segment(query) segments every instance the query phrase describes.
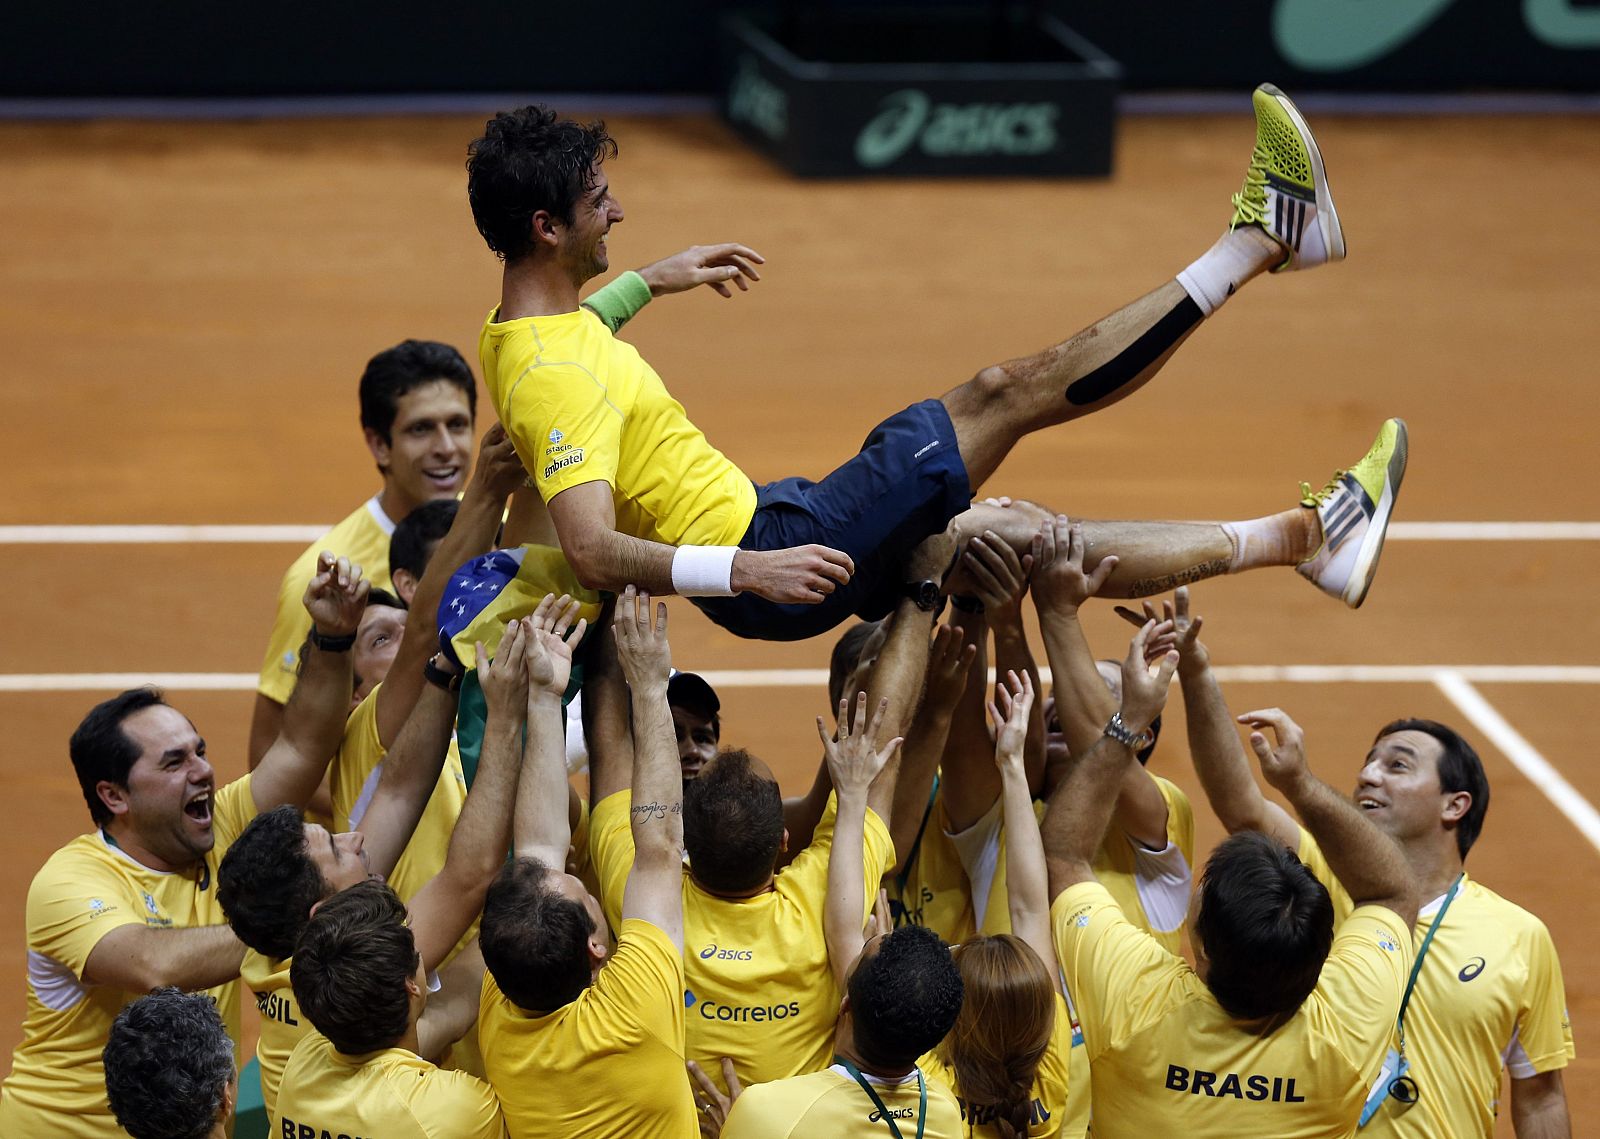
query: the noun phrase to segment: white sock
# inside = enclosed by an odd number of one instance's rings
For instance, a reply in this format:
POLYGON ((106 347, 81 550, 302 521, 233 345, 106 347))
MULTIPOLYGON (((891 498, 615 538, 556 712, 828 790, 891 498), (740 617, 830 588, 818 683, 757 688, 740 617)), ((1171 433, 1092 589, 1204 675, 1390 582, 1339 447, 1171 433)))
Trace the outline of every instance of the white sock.
POLYGON ((1243 230, 1234 230, 1224 234, 1207 252, 1177 275, 1177 280, 1206 316, 1210 316, 1246 281, 1259 269, 1263 256, 1262 246, 1243 230))

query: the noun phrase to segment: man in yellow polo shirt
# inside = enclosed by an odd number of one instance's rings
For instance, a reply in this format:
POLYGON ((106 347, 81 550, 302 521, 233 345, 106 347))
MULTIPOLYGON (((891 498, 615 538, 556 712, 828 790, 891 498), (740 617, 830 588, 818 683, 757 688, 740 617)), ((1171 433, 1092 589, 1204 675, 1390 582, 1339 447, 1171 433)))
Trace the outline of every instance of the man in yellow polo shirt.
MULTIPOLYGON (((1309 268, 1344 256, 1316 142, 1284 93, 1266 84, 1255 93, 1257 144, 1229 231, 1183 273, 1061 344, 984 370, 937 398, 924 399, 878 423, 857 455, 819 481, 791 477, 759 488, 704 437, 639 353, 579 306, 580 289, 609 266, 607 235, 624 217, 604 165, 618 150, 602 124, 580 125, 537 105, 497 114, 468 148, 468 198, 479 233, 504 264, 501 294, 479 337, 486 386, 551 514, 563 550, 586 586, 615 591, 627 584, 692 598, 712 619, 740 636, 789 640, 818 635, 853 614, 873 620, 890 612, 907 586, 939 588, 949 567, 912 584, 900 577, 903 550, 948 527, 960 538, 992 530, 1021 554, 1040 521, 1033 511, 971 505, 972 496, 1024 436, 1114 404, 1146 383, 1196 327, 1249 280, 1270 269, 1309 268), (1294 199, 1295 225, 1282 227, 1286 192, 1294 199)), ((1114 551, 1123 558, 1108 588, 1123 596, 1144 596, 1183 581, 1274 565, 1293 566, 1322 589, 1356 607, 1366 597, 1407 456, 1404 424, 1389 422, 1366 460, 1290 510, 1239 523, 1095 523, 1089 540, 1096 559, 1114 551)), ((740 244, 702 249, 703 280, 724 292, 755 277, 760 256, 740 244)), ((656 292, 646 281, 624 274, 641 305, 656 292)))
POLYGON ((319 783, 338 738, 350 691, 349 647, 368 585, 357 571, 329 554, 306 590, 305 603, 314 623, 303 683, 287 709, 282 734, 252 774, 219 788, 197 728, 152 688, 133 689, 94 707, 75 732, 70 745, 72 763, 97 831, 75 839, 53 855, 32 881, 27 902, 28 991, 23 1036, 0 1094, 0 1135, 104 1139, 121 1134, 106 1102, 101 1055, 116 1013, 136 996, 167 984, 205 992, 215 1001, 234 1042, 240 1040, 239 975, 243 947, 225 923, 215 882, 219 862, 238 833, 261 808, 307 801, 319 783))
POLYGON ((491 665, 479 645, 478 664, 488 709, 481 764, 440 873, 413 898, 409 909, 386 884, 372 879, 345 888, 318 906, 297 941, 290 971, 296 1000, 315 1030, 299 1041, 285 1068, 272 1121, 272 1134, 422 1135, 445 1139, 495 1139, 504 1132, 492 1089, 469 1073, 442 1071, 419 1056, 418 1023, 428 1001, 428 962, 441 961, 481 912, 485 892, 502 864, 512 836, 513 804, 525 799, 518 784, 526 763, 523 730, 530 713, 530 693, 564 692, 572 659, 566 633, 581 639, 583 622, 571 629, 577 606, 547 598, 532 617, 511 623, 491 665))
POLYGON ((529 749, 516 834, 516 859, 502 871, 486 898, 480 936, 488 972, 483 987, 479 1029, 490 1080, 499 1096, 511 1139, 564 1139, 573 1135, 691 1139, 698 1129, 684 1065, 682 857, 682 784, 667 696, 670 656, 665 605, 653 612, 650 597, 628 589, 617 602, 611 636, 631 693, 632 732, 623 720, 595 749, 610 761, 628 761, 636 797, 628 820, 635 856, 623 886, 616 949, 608 953, 610 926, 602 907, 575 876, 562 872, 570 838, 564 791, 566 783, 564 734, 560 720, 560 690, 536 693, 529 709, 529 749))
MULTIPOLYGON (((1403 719, 1380 728, 1356 780, 1353 800, 1371 822, 1399 842, 1423 903, 1415 922, 1415 939, 1422 960, 1403 1017, 1406 1082, 1389 1095, 1394 1073, 1375 1090, 1363 1136, 1490 1138, 1501 1103, 1502 1067, 1509 1074, 1511 1119, 1518 1139, 1541 1139, 1572 1134, 1561 1073, 1575 1054, 1560 964, 1549 930, 1538 918, 1466 875, 1463 860, 1481 832, 1490 790, 1478 755, 1456 731, 1432 720, 1403 719)), ((1249 771, 1205 646, 1192 632, 1180 640, 1180 676, 1191 723, 1191 751, 1214 810, 1227 829, 1266 832, 1298 855, 1329 891, 1340 917, 1352 908, 1351 890, 1315 836, 1263 796, 1249 771)), ((1185 590, 1176 601, 1175 618, 1185 630, 1197 630, 1185 590)), ((1392 1045, 1398 1062, 1401 1033, 1392 1045)))
POLYGON ((1155 621, 1136 633, 1123 667, 1121 708, 1051 800, 1042 833, 1049 868, 1053 931, 1061 965, 1081 1019, 1093 1085, 1093 1132, 1107 1138, 1175 1133, 1198 1139, 1258 1133, 1293 1139, 1354 1134, 1366 1090, 1377 1077, 1413 959, 1410 930, 1417 898, 1398 848, 1344 799, 1311 775, 1283 720, 1264 716, 1279 737, 1276 749, 1258 732, 1252 739, 1265 776, 1294 805, 1350 886, 1356 906, 1336 931, 1331 900, 1309 870, 1274 839, 1256 832, 1234 835, 1211 854, 1192 911, 1193 968, 1132 925, 1093 875, 1092 860, 1134 747, 1164 703, 1179 654, 1169 650, 1147 665, 1155 621))

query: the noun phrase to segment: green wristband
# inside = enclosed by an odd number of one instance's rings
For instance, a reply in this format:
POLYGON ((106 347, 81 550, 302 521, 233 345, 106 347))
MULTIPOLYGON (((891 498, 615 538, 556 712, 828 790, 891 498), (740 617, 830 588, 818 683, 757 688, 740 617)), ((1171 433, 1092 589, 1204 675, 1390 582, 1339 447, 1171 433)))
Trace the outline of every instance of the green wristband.
POLYGON ((637 272, 629 270, 593 294, 583 302, 615 334, 652 299, 649 286, 637 272))

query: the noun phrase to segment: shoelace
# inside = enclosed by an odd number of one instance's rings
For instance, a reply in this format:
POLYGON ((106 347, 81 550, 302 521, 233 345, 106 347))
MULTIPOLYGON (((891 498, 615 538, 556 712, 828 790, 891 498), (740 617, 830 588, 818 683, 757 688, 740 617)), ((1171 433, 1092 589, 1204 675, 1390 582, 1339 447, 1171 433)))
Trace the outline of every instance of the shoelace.
POLYGON ((1254 147, 1242 189, 1231 197, 1237 216, 1237 223, 1263 224, 1265 219, 1265 192, 1266 170, 1273 157, 1259 140, 1254 147))
POLYGON ((1300 504, 1309 507, 1317 507, 1324 503, 1339 487, 1344 476, 1348 473, 1348 469, 1342 469, 1335 472, 1320 491, 1313 492, 1310 484, 1302 481, 1299 485, 1301 495, 1300 504))

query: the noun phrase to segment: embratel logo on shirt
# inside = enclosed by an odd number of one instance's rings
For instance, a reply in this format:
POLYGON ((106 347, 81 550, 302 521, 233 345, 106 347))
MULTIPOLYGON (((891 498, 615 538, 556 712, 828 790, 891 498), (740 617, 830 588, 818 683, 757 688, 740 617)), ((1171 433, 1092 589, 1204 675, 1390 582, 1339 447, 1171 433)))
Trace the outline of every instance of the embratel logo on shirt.
POLYGON ((555 459, 544 467, 542 471, 542 477, 547 480, 554 476, 557 472, 582 463, 585 457, 583 448, 566 448, 566 453, 555 459))

